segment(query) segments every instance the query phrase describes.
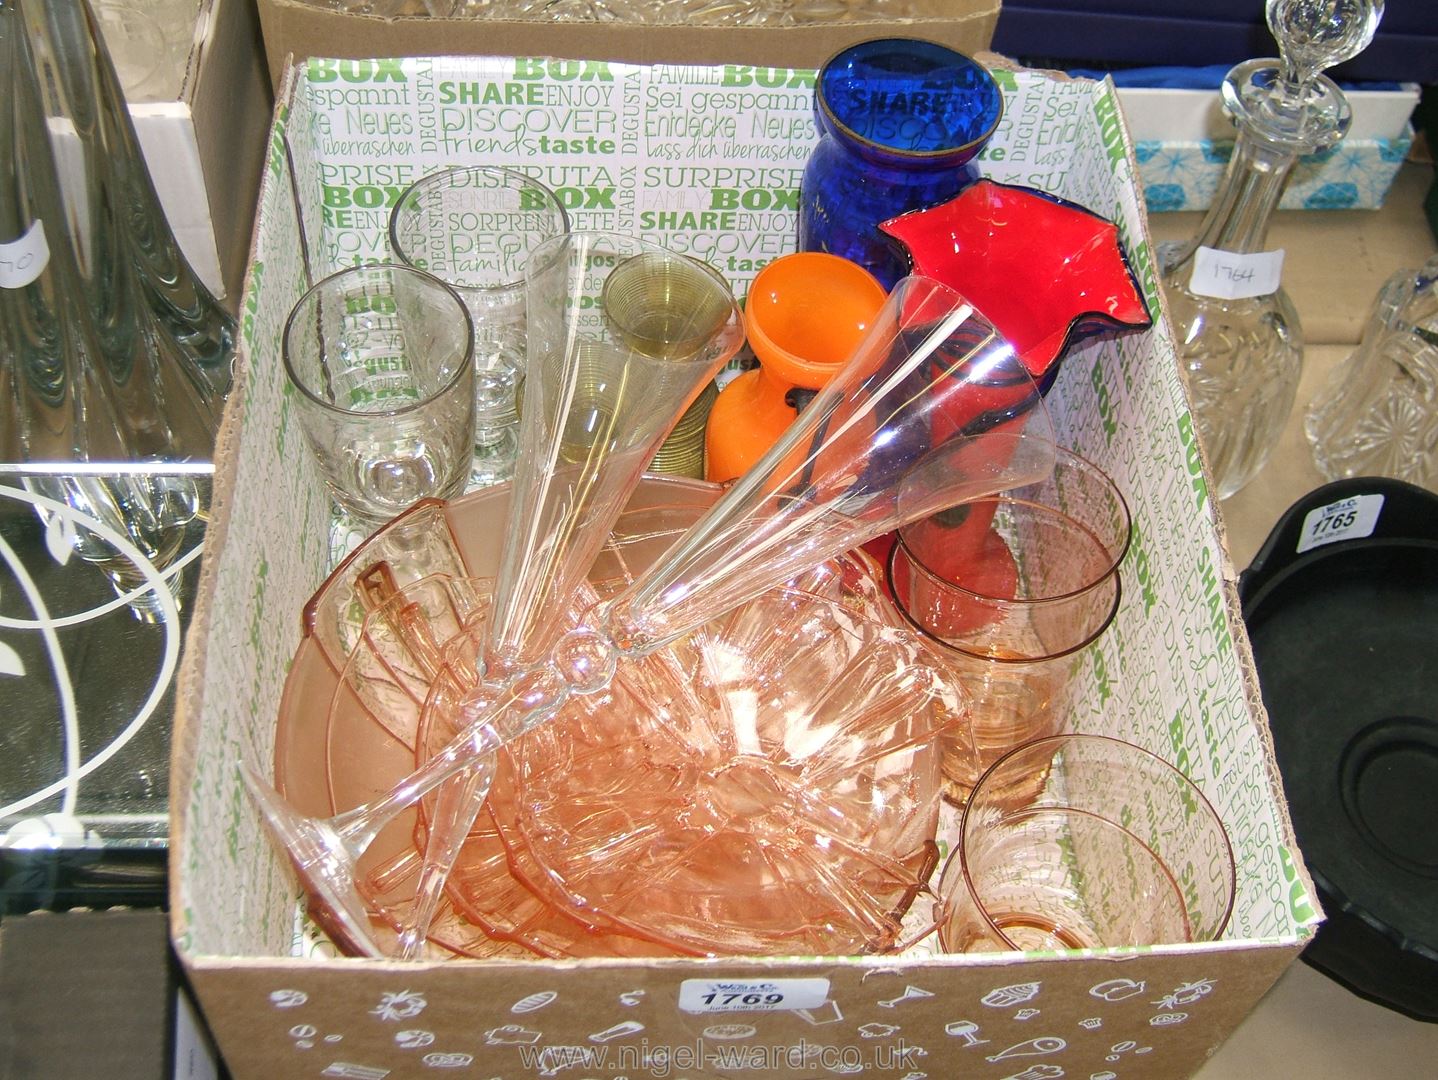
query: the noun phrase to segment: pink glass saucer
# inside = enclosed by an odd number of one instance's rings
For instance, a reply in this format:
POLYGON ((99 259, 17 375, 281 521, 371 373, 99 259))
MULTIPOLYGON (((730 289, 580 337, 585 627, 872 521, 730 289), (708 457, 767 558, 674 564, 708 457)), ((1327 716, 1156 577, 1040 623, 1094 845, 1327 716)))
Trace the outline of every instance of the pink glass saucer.
POLYGON ((953 288, 978 308, 1016 349, 1030 373, 1040 382, 1065 349, 1079 338, 1104 329, 1149 327, 1153 322, 1118 239, 1117 226, 1083 207, 1035 189, 980 179, 947 203, 892 218, 878 227, 907 248, 914 273, 925 275, 953 288))
MULTIPOLYGON (((460 918, 480 930, 493 942, 509 942, 530 952, 553 958, 610 956, 641 957, 673 955, 673 950, 642 937, 633 936, 610 924, 585 921, 578 913, 552 905, 539 897, 523 882, 538 871, 530 866, 523 875, 513 871, 516 860, 500 839, 500 822, 514 817, 516 796, 513 771, 506 756, 499 756, 486 805, 464 842, 447 887, 448 900, 460 918)), ((437 681, 420 723, 418 757, 424 757, 444 746, 455 733, 452 719, 458 711, 442 707, 444 701, 463 696, 470 680, 454 678, 455 666, 437 681)), ((616 699, 625 695, 621 687, 592 696, 573 699, 564 711, 567 722, 585 726, 595 711, 616 707, 616 699)), ((414 838, 415 849, 424 850, 429 815, 422 812, 414 838)), ((473 660, 474 638, 453 642, 465 657, 473 660)))

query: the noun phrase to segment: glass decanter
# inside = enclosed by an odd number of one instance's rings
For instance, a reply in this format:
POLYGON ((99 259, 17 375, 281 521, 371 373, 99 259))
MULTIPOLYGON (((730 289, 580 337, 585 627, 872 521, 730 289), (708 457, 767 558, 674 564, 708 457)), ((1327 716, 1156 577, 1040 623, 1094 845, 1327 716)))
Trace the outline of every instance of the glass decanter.
POLYGON ((1419 270, 1406 269, 1395 273, 1378 293, 1359 346, 1334 371, 1325 390, 1316 397, 1306 413, 1304 428, 1317 469, 1329 481, 1358 476, 1388 476, 1438 491, 1438 258, 1435 254, 1419 270))
POLYGON ((1179 362, 1218 498, 1227 498, 1245 486, 1261 468, 1277 442, 1292 407, 1302 368, 1302 333, 1297 313, 1281 285, 1282 252, 1264 250, 1269 224, 1297 158, 1335 145, 1348 130, 1352 114, 1343 93, 1321 71, 1358 54, 1371 40, 1383 12, 1383 0, 1267 0, 1266 16, 1283 58, 1249 60, 1231 69, 1222 86, 1223 103, 1239 134, 1225 175, 1196 236, 1186 243, 1165 245, 1159 253, 1179 362))

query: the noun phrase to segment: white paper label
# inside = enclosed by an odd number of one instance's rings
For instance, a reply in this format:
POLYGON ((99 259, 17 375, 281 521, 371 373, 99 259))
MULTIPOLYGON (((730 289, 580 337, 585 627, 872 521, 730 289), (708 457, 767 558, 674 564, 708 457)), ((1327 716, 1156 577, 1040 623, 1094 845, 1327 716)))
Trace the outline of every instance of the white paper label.
POLYGON ((680 984, 679 1009, 689 1013, 759 1012, 819 1008, 828 998, 830 982, 825 978, 784 978, 771 980, 687 979, 680 984))
POLYGON ((15 240, 0 244, 0 288, 17 289, 27 286, 37 279, 48 263, 50 254, 42 220, 37 219, 23 235, 15 240))
POLYGON ((173 1080, 218 1080, 218 1069, 213 1051, 210 1047, 187 994, 182 991, 176 991, 173 1080))
POLYGON ((1312 510, 1305 518, 1296 551, 1300 553, 1323 545, 1341 540, 1366 538, 1371 535, 1378 521, 1384 499, 1379 493, 1352 497, 1312 510))
POLYGON ((1229 300, 1251 298, 1269 295, 1277 291, 1280 285, 1284 254, 1283 250, 1253 253, 1236 253, 1200 246, 1196 251, 1189 289, 1197 295, 1229 300))

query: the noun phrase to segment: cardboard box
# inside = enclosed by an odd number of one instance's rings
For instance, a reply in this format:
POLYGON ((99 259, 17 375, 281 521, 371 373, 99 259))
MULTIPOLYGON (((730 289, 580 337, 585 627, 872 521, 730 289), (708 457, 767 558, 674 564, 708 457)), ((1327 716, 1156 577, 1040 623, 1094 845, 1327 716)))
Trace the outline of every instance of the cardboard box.
POLYGON ((272 100, 264 66, 257 17, 252 0, 211 0, 200 6, 204 29, 197 34, 177 101, 132 104, 129 111, 163 208, 184 254, 200 278, 220 298, 238 300, 246 265, 272 100))
POLYGON ((885 21, 854 21, 786 28, 714 25, 700 26, 652 26, 626 22, 529 22, 494 19, 439 19, 422 16, 378 17, 343 13, 301 0, 257 0, 273 85, 278 86, 290 58, 297 61, 313 56, 363 59, 378 56, 494 55, 544 55, 642 63, 718 64, 736 62, 774 67, 817 66, 846 46, 867 39, 896 35, 926 38, 970 54, 990 46, 1002 0, 899 0, 891 5, 894 15, 885 21))
MULTIPOLYGON (((1118 92, 1134 142, 1140 178, 1150 212, 1206 209, 1211 203, 1233 149, 1236 129, 1223 114, 1218 91, 1123 87, 1118 92)), ((1419 101, 1419 86, 1410 83, 1398 89, 1350 91, 1346 94, 1353 112, 1353 124, 1344 139, 1330 150, 1302 157, 1295 166, 1280 203, 1282 209, 1370 209, 1379 208, 1412 144, 1413 130, 1408 120, 1419 101)))
MULTIPOLYGON (((1068 354, 1048 401, 1063 441, 1107 467, 1127 495, 1135 517, 1121 610, 1111 630, 1076 661, 1074 728, 1133 739, 1178 764, 1205 790, 1231 831, 1239 885, 1233 922, 1220 942, 1086 953, 941 956, 923 944, 903 956, 628 961, 472 960, 413 964, 338 958, 306 922, 295 877, 266 834, 237 775, 241 760, 270 773, 278 700, 298 638, 300 610, 331 565, 328 501, 283 390, 279 330, 307 280, 341 264, 384 256, 385 194, 440 162, 518 160, 567 194, 578 226, 625 229, 711 259, 743 291, 758 264, 793 248, 796 186, 810 144, 810 70, 770 73, 783 89, 734 84, 735 68, 558 64, 509 59, 422 58, 352 64, 348 82, 323 60, 296 68, 280 95, 244 303, 240 379, 222 430, 214 517, 182 678, 173 767, 172 933, 228 1066, 238 1078, 305 1074, 370 1078, 428 1075, 441 1066, 479 1077, 547 1076, 584 1065, 574 1076, 823 1076, 854 1071, 917 1080, 924 1075, 1174 1077, 1192 1074, 1292 960, 1321 917, 1291 831, 1225 551, 1165 320, 1146 333, 1094 340, 1068 354), (812 1010, 706 1015, 677 1007, 686 980, 790 984, 823 1002, 812 1010), (542 132, 599 139, 604 145, 567 163, 564 142, 529 145, 542 132), (484 107, 517 84, 547 104, 484 107), (727 121, 698 142, 669 132, 727 121), (583 91, 593 98, 579 114, 563 103, 583 91)), ((1162 306, 1133 157, 1116 96, 1108 84, 999 71, 1008 109, 982 164, 995 179, 1040 186, 1116 218, 1152 310, 1162 306)))

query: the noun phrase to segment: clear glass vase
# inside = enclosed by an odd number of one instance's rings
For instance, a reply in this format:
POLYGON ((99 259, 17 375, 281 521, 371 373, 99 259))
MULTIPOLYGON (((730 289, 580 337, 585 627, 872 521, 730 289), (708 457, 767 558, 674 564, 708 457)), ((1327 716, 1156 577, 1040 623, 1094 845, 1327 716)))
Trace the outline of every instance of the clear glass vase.
POLYGON ((98 22, 87 0, 33 0, 22 7, 35 50, 53 133, 67 167, 61 175, 86 276, 104 272, 103 261, 124 255, 136 282, 135 300, 151 310, 187 378, 197 384, 196 396, 214 425, 230 386, 236 341, 236 321, 192 270, 168 224, 126 107, 126 100, 98 22))
POLYGON ((102 570, 142 622, 156 618, 158 598, 143 585, 133 559, 102 536, 119 536, 156 570, 167 567, 180 552, 184 535, 209 502, 208 468, 222 399, 189 362, 185 351, 146 299, 143 271, 134 257, 133 205, 120 202, 92 103, 69 95, 58 59, 71 54, 58 46, 62 16, 89 19, 82 0, 62 0, 43 6, 8 0, 0 5, 0 71, 5 79, 0 108, 0 173, 14 180, 0 185, 0 465, 22 477, 27 491, 60 507, 36 512, 81 560, 102 570))
POLYGON ((48 0, 43 4, 14 0, 22 14, 22 25, 32 44, 33 74, 39 88, 82 287, 74 299, 89 304, 118 419, 130 460, 207 461, 211 457, 233 353, 233 322, 194 279, 180 254, 139 152, 121 90, 87 0, 48 0), (167 318, 157 303, 166 283, 202 292, 221 319, 200 312, 199 320, 167 318), (168 248, 179 261, 158 274, 148 255, 168 248))
POLYGON ((1166 245, 1158 252, 1180 365, 1217 496, 1226 499, 1246 485, 1266 462, 1290 414, 1302 368, 1302 333, 1297 313, 1281 285, 1282 252, 1265 250, 1269 225, 1297 158, 1335 145, 1347 131, 1352 114, 1341 90, 1320 71, 1357 54, 1370 42, 1382 12, 1382 0, 1267 0, 1267 19, 1283 58, 1250 60, 1231 69, 1222 86, 1223 103, 1239 134, 1222 182, 1196 236, 1186 243, 1166 245))
POLYGON ((1358 476, 1387 476, 1438 491, 1438 259, 1436 255, 1418 270, 1402 270, 1392 276, 1378 294, 1358 348, 1333 373, 1325 390, 1314 400, 1305 417, 1305 431, 1318 471, 1329 481, 1358 476))
POLYGON ((59 183, 48 137, 31 54, 15 7, 0 3, 0 72, 7 76, 0 98, 0 192, 0 459, 7 462, 121 460, 127 456, 110 396, 101 376, 101 353, 96 330, 86 311, 75 309, 83 291, 59 194, 59 183))

